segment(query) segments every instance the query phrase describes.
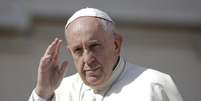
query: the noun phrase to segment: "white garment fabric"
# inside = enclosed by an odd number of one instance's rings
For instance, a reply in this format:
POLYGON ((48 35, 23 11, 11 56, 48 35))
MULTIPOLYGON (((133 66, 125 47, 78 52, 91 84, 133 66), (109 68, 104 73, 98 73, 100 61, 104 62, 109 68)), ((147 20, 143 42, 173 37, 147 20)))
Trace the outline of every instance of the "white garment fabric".
POLYGON ((29 99, 29 101, 47 101, 45 99, 41 97, 36 94, 35 90, 34 89, 29 99))
MULTIPOLYGON (((111 79, 106 83, 104 89, 99 90, 95 90, 89 86, 85 85, 78 74, 75 74, 72 76, 64 78, 59 87, 55 92, 55 100, 58 101, 121 101, 125 100, 130 101, 183 101, 181 96, 174 83, 171 77, 167 74, 151 69, 149 69, 132 64, 131 64, 127 62, 122 58, 121 57, 117 66, 113 72, 111 79)), ((29 100, 30 101, 44 101, 42 100, 38 100, 39 96, 35 97, 36 96, 33 96, 35 92, 33 92, 29 100)))

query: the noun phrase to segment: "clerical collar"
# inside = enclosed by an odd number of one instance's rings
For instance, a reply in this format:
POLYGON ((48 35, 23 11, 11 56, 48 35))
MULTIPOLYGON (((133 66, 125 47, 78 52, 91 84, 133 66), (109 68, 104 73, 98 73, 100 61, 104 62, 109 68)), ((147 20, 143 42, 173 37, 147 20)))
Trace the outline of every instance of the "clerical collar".
POLYGON ((125 62, 125 61, 121 55, 117 65, 116 66, 113 71, 111 78, 108 80, 103 84, 97 87, 90 87, 84 84, 83 87, 83 89, 88 90, 90 89, 95 91, 99 90, 97 91, 101 90, 105 91, 106 90, 114 83, 115 83, 115 82, 122 72, 124 68, 125 62))

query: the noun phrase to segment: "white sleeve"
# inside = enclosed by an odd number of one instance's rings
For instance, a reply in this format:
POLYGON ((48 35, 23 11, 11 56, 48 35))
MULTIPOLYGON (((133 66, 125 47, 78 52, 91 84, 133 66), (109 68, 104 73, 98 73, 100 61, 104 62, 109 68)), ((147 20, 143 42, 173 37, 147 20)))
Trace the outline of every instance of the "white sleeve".
POLYGON ((152 93, 151 94, 151 98, 152 100, 150 101, 171 101, 169 98, 162 85, 158 83, 152 83, 151 86, 152 93))
POLYGON ((30 96, 28 101, 47 101, 45 99, 41 97, 36 94, 35 90, 33 90, 32 94, 30 95, 32 96, 30 96))
POLYGON ((152 96, 152 101, 183 101, 183 100, 173 80, 171 77, 171 76, 168 75, 163 77, 165 77, 165 80, 163 82, 153 83, 151 84, 152 96))
POLYGON ((170 101, 183 101, 182 97, 178 89, 177 88, 176 84, 175 84, 173 79, 169 74, 166 78, 166 82, 165 85, 166 83, 165 87, 166 85, 165 90, 170 99, 170 101))

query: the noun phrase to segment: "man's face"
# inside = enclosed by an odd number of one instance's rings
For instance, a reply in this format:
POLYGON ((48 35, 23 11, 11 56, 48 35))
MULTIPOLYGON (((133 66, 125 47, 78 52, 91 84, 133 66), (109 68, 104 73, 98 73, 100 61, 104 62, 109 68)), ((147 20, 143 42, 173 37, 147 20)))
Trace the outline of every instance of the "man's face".
POLYGON ((66 32, 67 32, 68 49, 72 55, 77 71, 80 75, 85 84, 89 85, 90 86, 97 86, 102 84, 106 81, 111 77, 114 65, 115 65, 119 55, 121 43, 119 39, 115 37, 111 34, 104 31, 101 24, 100 24, 97 19, 99 18, 91 17, 82 17, 77 19, 69 25, 66 32))

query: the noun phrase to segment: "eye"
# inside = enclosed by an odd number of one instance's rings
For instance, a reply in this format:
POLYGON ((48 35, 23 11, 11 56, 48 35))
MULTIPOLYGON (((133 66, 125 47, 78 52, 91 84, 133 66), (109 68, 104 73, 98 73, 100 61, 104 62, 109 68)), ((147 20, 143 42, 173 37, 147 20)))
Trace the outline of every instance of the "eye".
POLYGON ((74 53, 79 55, 80 54, 82 53, 82 48, 78 48, 80 47, 76 48, 73 50, 74 53))
POLYGON ((90 48, 94 49, 92 48, 97 48, 101 46, 100 44, 96 43, 92 44, 91 43, 90 48))

